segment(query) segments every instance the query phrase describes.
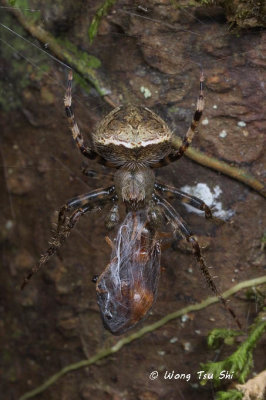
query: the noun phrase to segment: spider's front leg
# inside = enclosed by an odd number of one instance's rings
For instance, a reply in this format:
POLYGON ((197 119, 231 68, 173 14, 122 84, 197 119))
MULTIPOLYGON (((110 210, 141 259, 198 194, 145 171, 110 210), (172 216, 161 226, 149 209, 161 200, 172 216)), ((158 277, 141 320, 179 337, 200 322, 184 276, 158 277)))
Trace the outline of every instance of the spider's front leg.
POLYGON ((71 132, 74 140, 81 153, 86 157, 92 160, 94 160, 104 165, 112 167, 114 166, 113 163, 107 161, 91 148, 91 146, 85 144, 83 136, 80 131, 77 122, 76 122, 72 108, 72 88, 73 74, 71 69, 68 74, 68 80, 67 87, 64 99, 64 103, 66 114, 68 119, 71 132))
POLYGON ((21 286, 22 290, 34 274, 39 271, 40 268, 47 263, 50 258, 52 257, 65 241, 81 216, 91 210, 104 206, 108 202, 112 202, 116 201, 115 188, 116 187, 112 186, 106 189, 99 189, 81 196, 72 199, 61 208, 59 212, 57 229, 54 237, 50 241, 50 245, 46 251, 41 257, 38 264, 34 266, 28 275, 24 279, 21 286), (66 219, 66 215, 68 211, 73 211, 73 212, 67 221, 66 219))
POLYGON ((193 119, 189 128, 182 142, 181 146, 177 148, 172 143, 172 152, 156 163, 151 165, 152 168, 157 168, 165 166, 181 158, 189 146, 192 141, 196 131, 198 125, 201 118, 204 107, 204 101, 203 88, 204 76, 202 71, 200 78, 200 88, 199 95, 197 100, 197 104, 193 119))
POLYGON ((71 69, 68 74, 68 80, 67 87, 64 99, 64 104, 66 113, 69 123, 73 138, 76 144, 83 155, 92 160, 96 159, 98 155, 97 153, 92 150, 89 146, 85 146, 84 139, 75 120, 74 114, 72 108, 72 86, 73 74, 71 69))
POLYGON ((181 217, 172 206, 165 200, 159 196, 154 194, 153 199, 162 210, 166 218, 171 225, 173 229, 174 233, 179 232, 192 246, 194 254, 199 264, 202 273, 208 285, 212 291, 220 300, 224 307, 231 315, 240 329, 241 329, 241 325, 234 312, 227 304, 226 300, 223 297, 217 288, 210 273, 203 257, 202 256, 199 244, 197 240, 181 217))

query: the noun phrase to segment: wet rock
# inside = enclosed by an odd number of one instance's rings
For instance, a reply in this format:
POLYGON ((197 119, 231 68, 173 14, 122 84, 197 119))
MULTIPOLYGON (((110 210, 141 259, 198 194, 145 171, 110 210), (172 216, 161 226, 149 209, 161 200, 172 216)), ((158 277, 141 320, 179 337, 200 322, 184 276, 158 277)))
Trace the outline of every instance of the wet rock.
POLYGON ((230 23, 235 23, 238 27, 242 28, 246 28, 265 27, 266 25, 266 14, 265 5, 263 1, 255 0, 248 0, 244 1, 240 0, 231 0, 229 1, 220 1, 221 5, 225 8, 227 18, 230 23))
MULTIPOLYGON (((36 306, 38 299, 38 292, 37 288, 32 286, 33 287, 29 290, 25 289, 21 294, 21 298, 20 303, 23 307, 27 308, 36 307, 36 306)), ((20 281, 19 283, 21 283, 20 281)))
POLYGON ((29 193, 33 190, 34 186, 34 178, 30 171, 25 170, 27 169, 22 169, 21 171, 9 169, 8 172, 9 172, 7 176, 7 182, 8 190, 9 190, 11 194, 18 195, 25 195, 29 193))
POLYGON ((14 266, 13 271, 18 271, 23 270, 24 274, 27 270, 28 272, 34 265, 36 260, 34 258, 25 248, 23 249, 21 249, 17 255, 14 260, 14 266))
POLYGON ((180 40, 178 44, 172 40, 172 36, 170 34, 158 35, 153 35, 153 39, 151 43, 150 35, 142 36, 140 43, 141 47, 145 60, 150 67, 156 68, 160 71, 169 75, 176 74, 182 74, 192 68, 192 66, 185 57, 182 57, 181 54, 183 54, 185 47, 189 52, 189 48, 191 44, 190 37, 186 34, 179 32, 180 40))
POLYGON ((45 24, 46 29, 53 31, 59 32, 63 32, 69 28, 69 26, 73 24, 75 20, 79 13, 79 11, 83 9, 83 2, 80 0, 78 0, 74 3, 68 0, 63 2, 55 2, 50 0, 43 3, 43 8, 40 3, 39 8, 42 8, 42 14, 43 18, 41 22, 45 24))
POLYGON ((243 100, 240 104, 240 93, 235 93, 235 91, 231 91, 226 93, 219 93, 219 97, 216 93, 208 92, 206 95, 206 113, 208 117, 212 116, 217 118, 220 117, 226 117, 230 113, 230 117, 239 118, 239 119, 243 116, 248 114, 249 110, 248 105, 244 104, 243 100))
POLYGON ((50 91, 48 87, 44 86, 42 87, 41 88, 41 92, 40 92, 42 103, 43 103, 45 107, 45 105, 49 105, 54 104, 55 100, 53 93, 50 91))
POLYGON ((190 342, 187 342, 183 341, 182 344, 183 347, 185 352, 189 352, 192 351, 192 346, 190 342))
POLYGON ((107 384, 102 384, 100 389, 96 388, 90 384, 86 387, 81 390, 81 396, 82 400, 91 400, 92 398, 92 392, 93 394, 93 398, 104 400, 122 400, 126 398, 123 393, 115 393, 114 394, 115 390, 110 388, 107 384))
POLYGON ((147 93, 150 93, 149 98, 148 96, 149 102, 149 106, 150 108, 151 104, 155 103, 158 101, 159 97, 159 93, 158 86, 155 85, 151 83, 148 79, 136 76, 132 79, 129 82, 131 86, 137 97, 139 97, 142 101, 146 94, 146 100, 147 98, 147 93))
POLYGON ((206 87, 211 90, 215 92, 222 93, 226 92, 230 90, 236 85, 236 81, 231 77, 229 72, 225 69, 221 68, 217 69, 212 69, 212 72, 210 76, 207 76, 206 83, 206 87))
POLYGON ((69 276, 67 270, 64 265, 57 256, 56 258, 53 259, 53 267, 47 268, 45 271, 45 275, 46 279, 55 283, 55 286, 58 293, 62 295, 63 294, 68 294, 71 290, 71 284, 69 280, 69 276))
POLYGON ((58 317, 59 319, 57 323, 57 329, 62 333, 64 337, 72 337, 77 335, 77 331, 79 324, 79 318, 73 316, 72 313, 68 312, 61 312, 58 317))
MULTIPOLYGON (((168 85, 164 85, 166 90, 162 89, 161 92, 160 97, 160 101, 162 104, 175 103, 182 101, 186 94, 191 92, 193 81, 184 76, 175 76, 175 77, 171 79, 170 77, 168 80, 168 85)), ((195 73, 195 79, 199 78, 198 77, 195 73)), ((195 93, 194 97, 196 98, 197 94, 195 93)))
POLYGON ((156 393, 152 391, 145 391, 141 392, 138 396, 138 400, 157 400, 159 399, 159 395, 156 393))
POLYGON ((0 239, 0 243, 2 243, 9 239, 12 240, 12 238, 14 230, 15 225, 15 221, 14 221, 10 219, 6 220, 3 217, 1 221, 0 239))
POLYGON ((38 162, 37 169, 40 174, 43 174, 50 170, 52 167, 52 166, 48 159, 46 158, 42 158, 38 160, 38 162))
POLYGON ((200 39, 201 43, 201 52, 205 54, 206 58, 206 62, 205 64, 207 68, 211 65, 208 61, 211 59, 207 56, 212 56, 216 60, 221 58, 225 61, 222 63, 212 63, 212 67, 216 67, 218 65, 228 65, 227 61, 232 60, 232 54, 234 53, 234 49, 232 47, 232 43, 229 41, 227 36, 224 31, 224 25, 215 23, 208 26, 208 30, 203 31, 200 39))
POLYGON ((25 117, 31 126, 35 127, 39 127, 40 125, 38 118, 36 118, 36 115, 30 110, 24 107, 23 106, 22 111, 25 117))
POLYGON ((239 127, 234 119, 228 118, 224 118, 222 119, 215 119, 209 120, 209 124, 200 128, 200 136, 203 142, 211 143, 215 148, 217 155, 223 159, 230 161, 239 163, 244 162, 250 162, 254 161, 259 157, 263 150, 264 142, 264 138, 263 134, 259 135, 257 130, 253 124, 249 124, 245 127, 239 127), (230 146, 227 144, 230 143, 230 146))
POLYGON ((266 34, 265 32, 261 34, 261 36, 260 43, 258 44, 252 49, 248 52, 247 56, 250 63, 256 66, 266 67, 266 34))

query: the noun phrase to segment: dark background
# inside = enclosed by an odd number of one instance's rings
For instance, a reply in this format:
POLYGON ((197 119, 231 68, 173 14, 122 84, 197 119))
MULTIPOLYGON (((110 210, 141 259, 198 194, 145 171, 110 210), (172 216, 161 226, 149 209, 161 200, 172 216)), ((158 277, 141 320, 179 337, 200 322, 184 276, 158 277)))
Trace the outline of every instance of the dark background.
MULTIPOLYGON (((91 356, 119 340, 104 330, 96 301, 95 287, 90 278, 102 272, 110 257, 110 249, 105 242, 104 212, 87 215, 79 223, 64 246, 41 273, 35 276, 23 293, 18 289, 22 279, 47 247, 52 225, 56 220, 56 210, 70 198, 97 188, 108 186, 112 180, 112 171, 91 162, 86 162, 95 172, 91 178, 86 178, 80 170, 84 161, 72 142, 63 107, 63 101, 67 72, 66 68, 26 42, 1 27, 0 96, 1 106, 0 113, 2 162, 1 175, 1 307, 2 319, 0 327, 2 380, 0 392, 5 394, 4 399, 18 399, 23 393, 36 387, 64 366, 91 356)), ((102 63, 98 73, 111 91, 110 97, 114 103, 125 104, 129 102, 144 104, 160 114, 178 136, 182 136, 187 130, 195 108, 201 64, 206 77, 205 87, 206 101, 203 119, 209 123, 201 126, 193 145, 207 154, 247 170, 262 181, 265 168, 263 103, 265 75, 265 33, 260 27, 231 32, 222 8, 193 7, 189 2, 178 2, 178 7, 171 1, 145 2, 146 11, 136 2, 118 1, 102 21, 95 41, 90 45, 88 37, 88 25, 102 2, 96 1, 64 1, 44 2, 36 1, 28 4, 28 8, 40 10, 35 21, 59 39, 73 43, 82 51, 96 56, 102 63), (152 97, 145 99, 140 87, 149 88, 152 97), (246 126, 238 126, 238 121, 244 121, 246 126), (226 137, 218 136, 225 129, 226 137)), ((207 349, 206 336, 212 328, 235 328, 233 321, 219 303, 202 311, 189 314, 187 321, 175 320, 123 348, 117 353, 93 366, 70 373, 40 395, 38 399, 135 399, 144 400, 213 398, 214 390, 211 384, 201 388, 196 374, 202 362, 223 358, 229 354, 224 348, 221 355, 207 349), (164 371, 192 374, 191 381, 164 381, 164 371), (158 369, 160 376, 156 381, 149 381, 149 373, 158 369)), ((205 247, 204 255, 221 290, 226 290, 238 282, 263 275, 265 261, 262 244, 264 222, 263 197, 237 181, 206 168, 185 157, 176 163, 157 171, 157 180, 178 187, 206 183, 212 191, 217 184, 223 192, 219 198, 224 208, 234 214, 225 224, 218 226, 193 213, 188 213, 182 205, 172 202, 205 247)), ((162 258, 162 272, 157 301, 151 314, 143 325, 156 321, 168 313, 204 299, 209 295, 191 251, 179 245, 164 251, 162 258)), ((113 108, 88 85, 86 89, 77 84, 78 77, 74 76, 73 98, 75 114, 84 136, 89 136, 98 121, 113 108)), ((256 304, 246 301, 245 293, 241 292, 231 300, 230 305, 235 310, 245 329, 251 324, 256 314, 256 304)), ((35 44, 40 44, 24 31, 7 9, 1 8, 1 22, 35 44)), ((255 351, 254 371, 263 370, 263 341, 255 351)))

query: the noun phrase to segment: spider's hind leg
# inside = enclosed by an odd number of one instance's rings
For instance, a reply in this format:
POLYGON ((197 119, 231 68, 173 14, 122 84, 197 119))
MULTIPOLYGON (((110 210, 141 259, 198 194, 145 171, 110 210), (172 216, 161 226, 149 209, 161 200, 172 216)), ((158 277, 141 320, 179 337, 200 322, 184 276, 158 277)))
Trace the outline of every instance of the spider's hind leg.
POLYGON ((183 203, 191 206, 199 210, 204 211, 206 220, 207 219, 211 219, 216 225, 221 225, 225 223, 225 220, 213 215, 211 208, 203 201, 197 197, 189 194, 174 187, 172 187, 164 185, 157 183, 155 183, 155 188, 156 192, 160 192, 165 196, 170 199, 171 199, 175 198, 183 203))
POLYGON ((171 205, 165 200, 158 195, 154 195, 153 198, 156 203, 163 209, 164 214, 171 225, 174 232, 179 232, 192 246, 194 254, 198 262, 201 271, 209 287, 212 291, 219 299, 225 308, 231 315, 240 329, 241 329, 241 325, 233 310, 229 307, 226 301, 221 294, 217 288, 215 284, 203 257, 201 253, 201 249, 197 240, 181 217, 171 205))
POLYGON ((69 235, 72 229, 75 225, 82 214, 83 215, 88 210, 84 207, 74 211, 70 217, 68 222, 64 225, 58 226, 56 234, 52 238, 49 242, 50 245, 43 255, 42 254, 38 263, 33 267, 28 275, 24 279, 21 285, 22 291, 33 275, 40 270, 43 265, 47 263, 50 258, 52 257, 65 241, 69 235))
POLYGON ((93 191, 73 198, 60 208, 58 216, 58 223, 56 232, 59 232, 61 227, 65 223, 67 214, 69 212, 82 207, 86 205, 90 205, 90 210, 100 207, 102 203, 104 204, 109 197, 114 193, 115 189, 114 185, 105 189, 98 189, 93 191))
POLYGON ((38 263, 32 269, 28 275, 24 279, 20 288, 23 289, 29 281, 33 275, 41 269, 63 244, 78 221, 80 217, 89 211, 91 211, 96 208, 99 208, 109 202, 116 201, 115 188, 112 186, 106 189, 99 189, 81 196, 76 197, 72 199, 61 208, 59 212, 57 228, 55 234, 49 242, 50 245, 46 251, 41 257, 38 263), (73 211, 69 218, 67 218, 67 214, 69 211, 73 211))
POLYGON ((189 195, 189 194, 175 188, 157 183, 155 183, 155 191, 159 191, 163 194, 168 198, 175 198, 181 201, 181 202, 191 206, 199 210, 204 211, 206 219, 210 219, 213 218, 212 212, 205 202, 195 196, 189 195))

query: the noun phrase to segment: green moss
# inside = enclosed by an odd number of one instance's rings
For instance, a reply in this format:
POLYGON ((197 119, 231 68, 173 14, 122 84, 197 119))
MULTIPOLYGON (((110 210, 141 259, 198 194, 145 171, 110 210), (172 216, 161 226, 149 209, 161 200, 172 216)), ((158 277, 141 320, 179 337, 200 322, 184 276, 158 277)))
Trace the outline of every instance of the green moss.
POLYGON ((98 9, 90 25, 88 32, 90 43, 92 43, 94 39, 97 34, 99 25, 102 18, 107 15, 108 12, 110 8, 114 5, 116 0, 105 0, 105 1, 102 6, 98 9))
POLYGON ((242 399, 244 394, 238 391, 238 390, 233 389, 226 392, 222 391, 217 392, 215 398, 215 400, 240 400, 242 399))
POLYGON ((97 74, 95 70, 101 66, 101 61, 96 57, 78 49, 75 45, 68 40, 60 38, 55 41, 63 48, 63 52, 64 58, 68 64, 73 66, 73 68, 80 74, 75 76, 75 80, 78 80, 81 86, 88 91, 87 82, 90 82, 96 89, 100 95, 106 95, 109 91, 103 87, 103 83, 99 79, 97 74))
POLYGON ((35 22, 40 21, 40 11, 33 8, 31 3, 27 0, 9 0, 9 4, 13 7, 15 7, 19 9, 21 13, 23 13, 31 22, 35 22))
POLYGON ((265 250, 264 249, 266 245, 266 232, 265 232, 262 237, 261 240, 261 250, 265 250))
MULTIPOLYGON (((232 374, 234 379, 237 379, 240 383, 244 383, 253 365, 253 350, 261 337, 266 330, 266 311, 262 311, 258 316, 252 326, 251 326, 249 334, 246 340, 238 347, 236 351, 224 360, 217 362, 210 362, 200 365, 206 374, 213 375, 213 383, 217 386, 221 384, 221 380, 219 378, 220 373, 225 370, 232 374)), ((234 331, 228 330, 228 335, 226 334, 226 330, 218 330, 216 329, 210 333, 208 340, 212 345, 222 338, 237 336, 234 331)), ((201 380, 202 385, 206 384, 208 380, 201 380)))
MULTIPOLYGON (((78 49, 73 43, 66 39, 55 38, 52 34, 46 31, 40 25, 35 23, 29 18, 21 15, 20 19, 20 23, 30 31, 33 36, 38 38, 43 43, 49 43, 50 52, 56 57, 73 68, 77 72, 88 82, 95 87, 99 94, 103 96, 109 93, 110 91, 106 89, 104 84, 100 75, 96 70, 101 66, 100 60, 96 57, 78 49)), ((45 57, 47 62, 47 55, 43 54, 43 52, 37 51, 40 60, 41 55, 45 57)), ((37 49, 27 43, 28 47, 32 47, 35 53, 37 49)), ((15 6, 24 4, 19 1, 15 6)), ((28 61, 32 64, 31 60, 28 61)), ((23 41, 23 38, 19 40, 23 41)), ((45 65, 45 63, 40 65, 45 65)))
POLYGON ((72 43, 69 40, 65 39, 57 39, 57 42, 61 45, 67 50, 71 53, 72 53, 79 65, 81 69, 87 68, 92 69, 96 69, 100 67, 101 66, 101 62, 98 58, 83 51, 81 51, 72 43))
POLYGON ((257 287, 253 287, 249 289, 246 293, 246 297, 248 301, 252 301, 256 303, 256 305, 259 309, 263 309, 264 303, 265 305, 266 291, 265 293, 266 288, 262 286, 261 288, 257 287))
POLYGON ((259 0, 197 0, 198 4, 205 6, 220 6, 224 8, 227 19, 231 24, 231 25, 235 25, 241 28, 264 27, 266 26, 266 5, 265 1, 259 0))
POLYGON ((82 77, 82 76, 78 74, 74 74, 74 79, 75 83, 79 85, 85 92, 89 94, 91 91, 91 86, 88 85, 87 81, 83 78, 82 77))
POLYGON ((215 329, 210 332, 210 333, 207 340, 208 347, 213 348, 213 349, 219 347, 222 341, 226 344, 229 345, 233 345, 235 342, 234 338, 240 335, 240 332, 232 330, 226 329, 215 329))

